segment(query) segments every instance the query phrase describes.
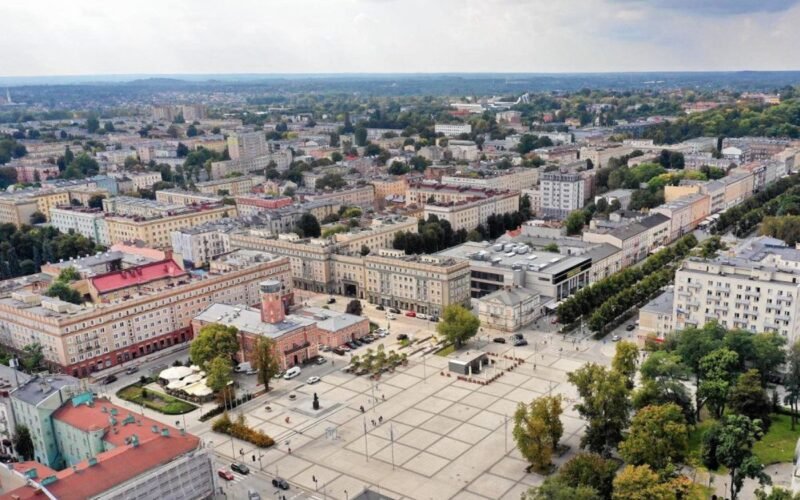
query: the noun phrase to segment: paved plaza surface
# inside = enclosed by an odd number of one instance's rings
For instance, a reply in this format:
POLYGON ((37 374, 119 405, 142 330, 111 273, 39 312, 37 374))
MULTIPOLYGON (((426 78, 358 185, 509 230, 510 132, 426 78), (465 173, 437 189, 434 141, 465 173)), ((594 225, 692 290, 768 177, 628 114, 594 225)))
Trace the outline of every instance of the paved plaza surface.
MULTIPOLYGON (((367 487, 394 498, 434 499, 457 498, 518 499, 523 491, 542 482, 544 476, 525 472, 526 463, 514 446, 512 416, 517 404, 549 392, 565 395, 563 443, 571 447, 569 453, 554 460, 559 466, 577 451, 584 424, 574 410, 575 390, 566 380, 567 373, 579 367, 596 354, 556 338, 546 344, 513 349, 513 354, 526 362, 486 386, 457 380, 455 375, 447 376, 447 357, 412 355, 408 366, 383 375, 379 382, 334 370, 323 376, 320 383, 309 386, 301 382, 283 381, 266 396, 245 406, 244 414, 248 423, 274 437, 278 445, 265 451, 215 433, 201 423, 188 429, 202 437, 222 460, 240 459, 256 470, 253 474, 284 477, 294 486, 313 493, 312 497, 349 499, 367 487), (318 395, 322 408, 316 416, 311 408, 314 392, 318 395)), ((482 349, 501 355, 497 364, 502 366, 502 353, 512 354, 510 346, 488 342, 482 349)))

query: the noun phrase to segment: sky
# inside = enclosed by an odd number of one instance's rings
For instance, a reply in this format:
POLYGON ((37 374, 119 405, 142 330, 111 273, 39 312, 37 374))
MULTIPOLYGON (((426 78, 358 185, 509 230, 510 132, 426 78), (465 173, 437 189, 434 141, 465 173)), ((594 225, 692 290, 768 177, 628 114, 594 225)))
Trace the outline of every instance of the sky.
POLYGON ((0 0, 0 76, 102 75, 115 74, 308 73, 569 72, 760 70, 795 70, 800 69, 800 0, 135 0, 0 0))

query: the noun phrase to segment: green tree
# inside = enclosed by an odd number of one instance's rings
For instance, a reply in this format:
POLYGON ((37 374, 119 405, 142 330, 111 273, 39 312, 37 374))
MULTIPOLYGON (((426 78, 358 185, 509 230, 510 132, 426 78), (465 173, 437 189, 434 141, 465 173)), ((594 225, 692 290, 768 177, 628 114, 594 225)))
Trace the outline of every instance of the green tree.
POLYGON ((576 488, 581 486, 594 488, 602 498, 607 499, 611 498, 613 482, 618 465, 612 460, 606 459, 596 453, 580 452, 562 466, 557 476, 566 484, 576 488))
POLYGON ((347 304, 345 312, 349 314, 357 315, 358 316, 362 315, 363 311, 361 302, 357 299, 353 299, 347 304))
POLYGON ((753 420, 757 420, 761 421, 765 431, 770 426, 770 415, 772 408, 770 400, 765 389, 761 384, 761 378, 757 369, 751 369, 738 376, 736 383, 730 391, 728 405, 729 409, 734 413, 746 416, 753 420))
POLYGON ((798 404, 800 401, 800 340, 794 343, 790 348, 787 358, 787 371, 784 383, 786 391, 784 402, 790 406, 791 410, 791 427, 793 432, 797 423, 798 415, 798 404))
POLYGON ((558 244, 554 243, 549 243, 549 244, 543 247, 542 250, 548 252, 556 253, 560 253, 558 244))
POLYGON ((110 121, 106 121, 104 125, 104 130, 109 133, 116 131, 112 121, 108 120, 110 121))
POLYGON ((664 351, 655 351, 650 354, 640 367, 641 385, 633 394, 632 401, 634 409, 638 410, 650 405, 661 405, 669 403, 674 403, 681 407, 687 423, 692 424, 696 421, 692 397, 681 380, 688 375, 688 370, 678 355, 672 352, 664 351))
POLYGON ((644 465, 639 466, 627 465, 615 478, 613 482, 613 500, 675 500, 685 497, 689 486, 678 479, 667 482, 663 482, 661 477, 648 466, 644 465))
POLYGON ((477 317, 468 310, 462 306, 457 304, 451 304, 444 309, 441 320, 437 325, 437 332, 449 342, 454 344, 457 349, 461 347, 465 341, 472 337, 477 333, 480 323, 477 317))
POLYGON ((767 493, 762 489, 755 490, 756 500, 800 500, 800 493, 793 493, 785 489, 777 487, 773 487, 769 493, 767 493))
POLYGON ((761 384, 766 387, 767 379, 768 375, 777 371, 786 361, 786 338, 775 332, 770 332, 753 335, 753 345, 754 357, 752 360, 752 366, 759 371, 761 384))
POLYGON ((103 205, 102 200, 106 198, 106 196, 101 194, 97 194, 91 196, 88 201, 88 208, 101 209, 103 205))
POLYGON ((563 411, 560 396, 544 396, 534 400, 528 405, 519 403, 514 415, 514 421, 513 436, 521 453, 537 471, 545 471, 550 464, 552 453, 557 449, 558 443, 563 433, 563 425, 560 420, 560 416, 563 411))
POLYGON ((40 224, 46 222, 47 220, 46 216, 42 212, 37 210, 38 211, 33 212, 30 217, 30 223, 33 224, 40 224))
POLYGON ((642 409, 632 418, 630 427, 627 435, 619 447, 620 454, 626 463, 634 465, 648 465, 657 471, 663 470, 670 464, 677 464, 682 462, 688 451, 688 428, 680 407, 674 404, 668 404, 660 406, 649 406, 642 409))
MULTIPOLYGON (((701 365, 701 360, 707 355, 722 345, 725 331, 717 322, 708 322, 701 329, 695 328, 687 328, 678 332, 674 351, 680 356, 684 363, 695 377, 695 386, 699 387, 703 380, 704 371, 701 365)), ((695 402, 696 420, 700 420, 700 412, 704 401, 699 391, 695 392, 695 402)))
POLYGON ((44 357, 41 344, 37 343, 31 343, 33 344, 28 344, 23 347, 22 360, 22 365, 29 374, 39 370, 44 360, 44 357))
POLYGON ((633 388, 634 377, 636 373, 639 354, 638 347, 633 342, 625 341, 620 341, 616 346, 614 357, 612 361, 612 368, 627 378, 628 388, 633 388))
POLYGON ((700 367, 703 372, 703 379, 698 388, 698 393, 704 400, 716 418, 720 418, 724 411, 730 389, 736 376, 739 365, 739 357, 737 353, 726 348, 722 347, 711 352, 700 360, 700 367))
POLYGON ((552 476, 547 478, 540 486, 531 488, 525 493, 523 500, 600 500, 603 498, 598 494, 597 490, 590 486, 572 486, 565 483, 557 476, 552 476))
MULTIPOLYGON (((208 363, 207 376, 207 386, 217 393, 227 387, 232 380, 233 367, 230 358, 221 355, 216 357, 208 363)), ((194 361, 194 356, 191 357, 194 361)))
POLYGON ((100 123, 97 117, 95 116, 91 116, 87 118, 86 127, 87 125, 87 131, 92 134, 97 132, 98 131, 100 127, 100 123))
POLYGON ((300 218, 295 229, 303 237, 319 238, 321 234, 321 228, 319 223, 314 215, 310 213, 304 213, 300 218))
POLYGON ((565 221, 565 226, 567 230, 568 235, 576 235, 581 233, 586 221, 586 213, 582 210, 577 210, 570 213, 565 221))
POLYGON ((367 131, 365 127, 360 125, 355 129, 354 138, 357 146, 361 147, 366 146, 367 140, 367 131))
POLYGON ((730 494, 732 500, 736 500, 745 478, 757 479, 760 484, 771 484, 771 478, 763 470, 763 466, 759 459, 752 451, 754 445, 763 435, 761 423, 742 415, 725 415, 714 432, 714 440, 709 443, 704 443, 704 446, 713 446, 714 456, 719 464, 725 466, 728 470, 730 478, 730 494))
POLYGON ((63 301, 79 305, 83 303, 83 299, 80 293, 76 290, 69 286, 69 284, 61 281, 56 281, 45 291, 45 295, 52 297, 56 297, 63 301))
POLYGON ((186 132, 186 136, 189 137, 193 137, 198 136, 199 132, 195 125, 193 124, 192 124, 187 127, 186 132))
POLYGON ((255 367, 258 371, 258 383, 265 385, 265 390, 269 390, 269 383, 273 376, 279 372, 280 368, 276 354, 275 341, 268 337, 261 336, 256 343, 254 355, 255 367))
POLYGON ((584 435, 581 439, 581 446, 594 452, 606 455, 620 442, 623 436, 623 430, 628 426, 630 406, 630 390, 628 386, 626 377, 615 370, 611 370, 594 363, 588 363, 579 369, 568 374, 568 379, 576 388, 582 401, 575 406, 579 413, 587 422, 587 427, 584 435))
POLYGON ((81 276, 78 270, 73 266, 69 266, 62 269, 59 274, 57 278, 57 282, 68 283, 73 282, 81 279, 81 276))
POLYGON ((226 326, 218 324, 207 324, 201 328, 196 338, 194 338, 190 346, 190 356, 194 363, 207 371, 209 363, 216 357, 223 357, 229 360, 233 358, 240 348, 238 336, 238 328, 231 326, 226 326))
POLYGON ((13 447, 17 454, 24 460, 28 461, 34 459, 34 446, 30 432, 27 426, 19 424, 15 426, 15 431, 13 439, 13 447))

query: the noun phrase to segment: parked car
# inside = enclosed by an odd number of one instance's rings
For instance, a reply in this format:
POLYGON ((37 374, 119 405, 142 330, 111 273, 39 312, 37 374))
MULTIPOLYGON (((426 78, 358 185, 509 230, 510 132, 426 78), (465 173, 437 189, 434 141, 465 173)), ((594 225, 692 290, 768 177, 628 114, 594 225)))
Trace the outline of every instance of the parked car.
POLYGON ((395 314, 393 313, 387 313, 386 317, 387 317, 388 320, 395 320, 396 318, 395 314))
POLYGON ((513 345, 516 346, 523 346, 528 345, 528 341, 523 338, 518 338, 514 340, 513 345))
POLYGON ((346 354, 345 350, 340 347, 337 347, 332 349, 332 352, 340 356, 344 356, 346 354))
POLYGON ((325 345, 321 345, 319 349, 322 352, 329 352, 332 350, 330 346, 325 345))
POLYGON ((248 490, 248 500, 261 500, 261 497, 259 493, 253 490, 248 490))
POLYGON ((418 319, 427 320, 429 319, 429 316, 425 314, 421 313, 417 313, 416 316, 418 319))
POLYGON ((130 366, 132 367, 128 367, 125 372, 128 375, 130 375, 137 372, 139 369, 139 368, 135 366, 130 366))
POLYGON ((283 490, 288 490, 290 487, 288 483, 285 479, 278 477, 272 479, 272 486, 283 490))
POLYGON ((379 304, 376 306, 376 310, 383 311, 385 310, 385 307, 383 305, 379 304))
POLYGON ((362 346, 365 343, 358 339, 353 339, 352 342, 354 344, 358 347, 362 346))
POLYGON ((345 345, 352 350, 356 349, 356 345, 351 341, 347 341, 346 343, 345 341, 345 345))
POLYGON ((387 330, 380 330, 379 335, 382 338, 388 337, 389 333, 387 330))
POLYGON ((408 311, 404 314, 408 317, 416 317, 416 312, 412 311, 408 311))
POLYGON ((117 381, 118 380, 116 376, 114 375, 109 375, 103 380, 103 384, 106 385, 110 384, 117 381))
POLYGON ((336 301, 335 297, 331 296, 327 299, 327 304, 331 304, 336 303, 336 301))
POLYGON ((316 376, 312 376, 307 379, 306 384, 311 385, 318 383, 320 380, 320 378, 316 376))
POLYGON ((363 343, 365 342, 367 343, 371 343, 375 340, 374 337, 368 335, 363 337, 359 340, 363 343))
POLYGON ((398 309, 393 307, 389 309, 389 312, 396 314, 400 314, 402 312, 398 309))
POLYGON ((636 325, 634 324, 630 324, 626 326, 626 331, 632 331, 636 329, 636 325))
POLYGON ((433 322, 439 322, 440 320, 440 318, 438 316, 434 315, 430 317, 429 320, 433 322))
POLYGON ((621 340, 621 337, 618 335, 613 335, 612 340, 613 342, 617 342, 621 340))
POLYGON ((279 371, 274 375, 273 376, 274 379, 279 379, 283 377, 284 373, 283 371, 279 371))
POLYGON ((226 469, 222 468, 221 468, 217 471, 219 477, 224 479, 228 481, 230 481, 234 480, 234 477, 232 473, 226 469))
POLYGON ((342 350, 346 352, 350 352, 351 350, 350 346, 349 346, 345 343, 346 344, 342 344, 339 348, 342 350))
POLYGON ((300 375, 301 371, 301 367, 295 366, 290 368, 289 368, 283 376, 284 380, 289 380, 296 377, 300 375))
POLYGON ((325 364, 327 361, 326 357, 318 356, 317 357, 315 360, 315 364, 320 365, 325 364))
POLYGON ((250 470, 249 469, 245 464, 238 463, 235 463, 231 464, 231 470, 239 473, 245 475, 249 474, 250 470))
POLYGON ((504 344, 506 343, 506 339, 502 337, 497 337, 493 339, 493 342, 497 343, 504 344))
POLYGON ((407 334, 401 333, 402 334, 398 334, 397 339, 400 340, 405 340, 409 338, 407 334))

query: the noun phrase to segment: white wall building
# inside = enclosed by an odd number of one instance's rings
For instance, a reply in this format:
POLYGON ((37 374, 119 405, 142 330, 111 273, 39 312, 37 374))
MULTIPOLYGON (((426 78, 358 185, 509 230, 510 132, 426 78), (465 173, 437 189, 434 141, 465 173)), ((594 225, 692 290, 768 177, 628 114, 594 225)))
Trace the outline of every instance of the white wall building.
POLYGON ((71 230, 86 237, 91 239, 97 243, 106 246, 111 244, 107 227, 105 221, 105 214, 99 209, 92 209, 80 207, 53 207, 50 211, 50 224, 65 234, 71 230))
POLYGON ((541 175, 540 185, 541 197, 541 213, 546 216, 550 216, 564 219, 573 211, 582 208, 584 201, 585 183, 582 177, 578 174, 569 173, 549 172, 541 175))
POLYGON ((435 133, 437 134, 441 133, 448 137, 455 137, 461 134, 469 134, 472 132, 472 128, 470 124, 441 124, 437 123, 435 126, 435 133))

